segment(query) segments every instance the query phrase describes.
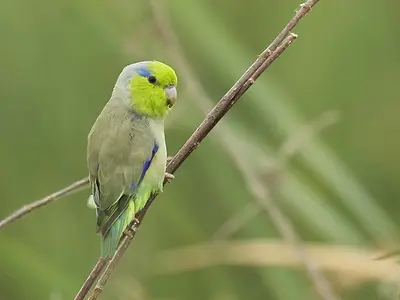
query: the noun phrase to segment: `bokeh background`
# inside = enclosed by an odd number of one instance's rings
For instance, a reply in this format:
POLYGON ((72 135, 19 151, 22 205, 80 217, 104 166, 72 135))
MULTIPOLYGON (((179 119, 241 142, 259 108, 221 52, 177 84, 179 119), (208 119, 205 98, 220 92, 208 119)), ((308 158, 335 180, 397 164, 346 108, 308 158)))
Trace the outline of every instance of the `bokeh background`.
MULTIPOLYGON (((308 252, 308 261, 318 265, 337 296, 343 299, 396 299, 400 270, 394 259, 374 261, 375 256, 398 248, 400 176, 400 104, 398 100, 400 71, 400 25, 398 1, 384 0, 367 3, 363 0, 322 0, 295 30, 300 37, 259 80, 176 173, 176 179, 155 202, 146 217, 139 233, 100 298, 112 300, 208 299, 213 300, 264 299, 284 300, 321 299, 297 255, 300 249, 308 252), (304 242, 294 248, 290 237, 282 234, 282 223, 293 227, 304 242)), ((0 218, 20 207, 86 176, 86 138, 90 127, 108 99, 117 76, 125 65, 142 60, 154 59, 166 62, 175 68, 179 77, 179 100, 166 125, 169 154, 176 152, 203 118, 206 112, 227 90, 292 17, 300 1, 229 0, 79 1, 1 1, 0 20, 0 139, 0 218)), ((95 214, 86 205, 87 189, 45 207, 10 225, 0 232, 0 300, 42 299, 57 300, 72 299, 97 259, 100 246, 95 230, 95 214)))

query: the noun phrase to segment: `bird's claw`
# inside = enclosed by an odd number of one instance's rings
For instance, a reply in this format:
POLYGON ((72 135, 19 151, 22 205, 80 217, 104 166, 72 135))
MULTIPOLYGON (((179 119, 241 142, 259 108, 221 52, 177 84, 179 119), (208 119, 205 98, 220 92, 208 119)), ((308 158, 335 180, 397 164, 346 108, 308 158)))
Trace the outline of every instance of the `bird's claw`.
POLYGON ((140 223, 139 219, 135 217, 133 220, 133 226, 132 224, 131 230, 135 232, 136 233, 139 229, 138 227, 140 223))
POLYGON ((133 238, 133 234, 131 230, 132 229, 128 229, 128 228, 124 230, 124 234, 127 236, 131 239, 133 238))
POLYGON ((173 174, 166 172, 165 175, 165 177, 168 183, 170 183, 174 178, 175 180, 175 176, 173 174))

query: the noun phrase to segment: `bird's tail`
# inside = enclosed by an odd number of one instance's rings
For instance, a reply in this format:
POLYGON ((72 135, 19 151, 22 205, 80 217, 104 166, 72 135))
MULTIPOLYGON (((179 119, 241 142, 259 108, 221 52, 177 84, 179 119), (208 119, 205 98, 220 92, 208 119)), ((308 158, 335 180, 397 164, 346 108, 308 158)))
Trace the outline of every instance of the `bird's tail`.
POLYGON ((107 257, 112 258, 117 248, 120 239, 125 229, 134 218, 135 216, 135 206, 133 201, 130 200, 128 206, 124 211, 117 219, 108 231, 105 236, 102 236, 101 241, 101 257, 105 258, 107 257))

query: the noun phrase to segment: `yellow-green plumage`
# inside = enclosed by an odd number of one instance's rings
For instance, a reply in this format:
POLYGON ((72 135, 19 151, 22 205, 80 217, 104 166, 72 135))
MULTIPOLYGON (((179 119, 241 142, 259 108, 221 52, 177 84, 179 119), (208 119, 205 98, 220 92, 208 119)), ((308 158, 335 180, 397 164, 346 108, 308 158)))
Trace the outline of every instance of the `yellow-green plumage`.
POLYGON ((97 222, 97 229, 102 238, 102 257, 113 255, 124 230, 146 203, 151 194, 156 191, 161 190, 165 172, 167 154, 164 135, 164 120, 175 101, 177 79, 174 71, 168 66, 159 62, 141 62, 126 67, 119 76, 111 97, 94 124, 88 137, 87 159, 93 199, 96 206, 97 222))

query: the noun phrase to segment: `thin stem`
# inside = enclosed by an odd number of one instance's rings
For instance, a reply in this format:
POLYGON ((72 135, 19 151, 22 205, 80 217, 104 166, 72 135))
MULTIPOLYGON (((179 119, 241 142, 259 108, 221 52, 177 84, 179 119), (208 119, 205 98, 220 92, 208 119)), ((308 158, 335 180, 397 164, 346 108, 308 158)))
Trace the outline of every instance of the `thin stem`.
POLYGON ((106 264, 107 261, 103 258, 99 258, 99 259, 81 288, 75 297, 74 300, 83 300, 88 293, 91 288, 100 274, 106 264))
POLYGON ((0 231, 4 227, 31 212, 56 200, 71 194, 78 191, 83 188, 89 184, 89 178, 84 178, 77 181, 68 186, 45 197, 39 200, 35 201, 20 208, 4 219, 0 221, 0 231))

